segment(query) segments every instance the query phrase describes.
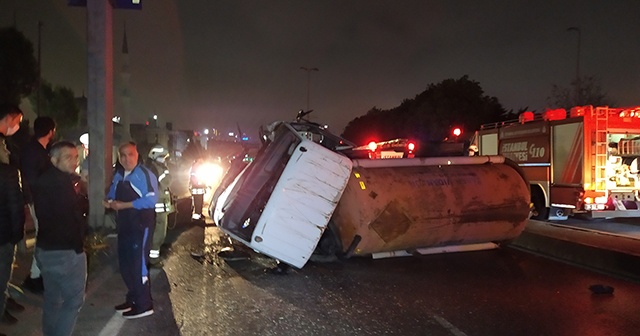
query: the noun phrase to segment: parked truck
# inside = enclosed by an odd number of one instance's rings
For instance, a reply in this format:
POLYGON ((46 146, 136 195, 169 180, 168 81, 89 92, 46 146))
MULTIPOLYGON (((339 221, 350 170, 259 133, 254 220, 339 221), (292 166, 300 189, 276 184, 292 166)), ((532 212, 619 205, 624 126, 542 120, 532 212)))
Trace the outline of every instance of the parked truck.
POLYGON ((345 256, 370 255, 377 257, 491 248, 515 238, 521 233, 528 219, 530 206, 529 185, 519 167, 508 159, 498 156, 370 159, 354 144, 329 132, 322 126, 302 120, 273 123, 262 132, 264 143, 254 160, 235 177, 218 190, 209 211, 216 225, 234 239, 253 249, 294 267, 302 268, 314 253, 345 256))
POLYGON ((511 159, 520 165, 530 183, 533 219, 546 220, 562 220, 576 214, 583 214, 594 218, 613 217, 640 217, 638 191, 639 187, 637 159, 640 155, 640 107, 620 108, 584 106, 577 106, 567 111, 563 109, 550 110, 540 115, 525 111, 518 120, 483 125, 475 139, 480 155, 501 155, 511 159))

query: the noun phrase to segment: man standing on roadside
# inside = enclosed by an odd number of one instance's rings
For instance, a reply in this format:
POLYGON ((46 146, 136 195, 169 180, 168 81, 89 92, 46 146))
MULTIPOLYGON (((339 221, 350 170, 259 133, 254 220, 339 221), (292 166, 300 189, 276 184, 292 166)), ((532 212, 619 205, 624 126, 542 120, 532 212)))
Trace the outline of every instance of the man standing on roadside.
POLYGON ((128 142, 119 147, 119 164, 116 169, 104 206, 118 211, 116 217, 118 240, 118 249, 120 272, 128 290, 125 302, 115 307, 116 311, 121 312, 124 318, 131 319, 148 316, 154 314, 150 288, 148 264, 152 236, 155 223, 155 206, 158 199, 158 180, 149 169, 140 164, 140 159, 136 144, 132 142, 128 142))
POLYGON ((44 282, 42 327, 44 335, 71 335, 79 312, 84 302, 87 273, 87 259, 84 250, 84 241, 87 229, 86 216, 88 209, 88 200, 79 191, 79 178, 75 173, 79 159, 78 150, 72 142, 62 141, 51 146, 51 166, 32 183, 32 193, 36 214, 39 220, 39 228, 37 236, 36 259, 44 282))
MULTIPOLYGON (((38 230, 38 219, 34 209, 32 193, 32 185, 36 179, 50 167, 51 163, 47 147, 51 143, 54 136, 56 125, 52 118, 44 116, 36 118, 34 122, 34 135, 30 142, 26 144, 20 155, 20 165, 23 181, 23 190, 25 202, 29 209, 35 228, 37 236, 38 230)), ((25 288, 35 293, 40 294, 43 290, 43 284, 39 269, 35 260, 35 254, 31 266, 30 273, 21 285, 25 288)))
POLYGON ((12 272, 12 265, 14 261, 16 245, 23 238, 25 217, 24 211, 19 172, 16 168, 9 165, 9 150, 7 149, 4 137, 0 137, 0 296, 0 310, 3 322, 10 324, 15 324, 18 320, 14 318, 5 310, 8 298, 5 294, 12 272))
MULTIPOLYGON (((22 111, 16 106, 7 104, 0 104, 0 133, 1 137, 0 153, 0 274, 0 319, 3 323, 14 324, 18 321, 6 310, 6 306, 9 299, 6 294, 6 289, 11 277, 12 267, 15 257, 15 246, 24 236, 24 203, 20 183, 19 171, 9 164, 10 156, 4 137, 13 135, 18 131, 23 115, 22 111)), ((17 307, 25 308, 13 301, 8 302, 17 307)))

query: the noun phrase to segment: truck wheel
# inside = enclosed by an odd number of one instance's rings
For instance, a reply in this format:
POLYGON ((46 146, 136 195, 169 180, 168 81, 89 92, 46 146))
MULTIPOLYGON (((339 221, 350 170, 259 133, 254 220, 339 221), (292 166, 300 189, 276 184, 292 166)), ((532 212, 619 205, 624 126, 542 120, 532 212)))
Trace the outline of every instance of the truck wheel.
POLYGON ((531 219, 538 220, 548 220, 548 215, 549 209, 546 207, 543 195, 540 191, 536 191, 532 193, 532 199, 533 207, 531 210, 531 219))
POLYGON ((317 246, 312 255, 310 259, 311 261, 320 262, 332 262, 338 260, 337 254, 341 249, 341 245, 339 240, 337 236, 332 229, 328 226, 323 233, 317 246))

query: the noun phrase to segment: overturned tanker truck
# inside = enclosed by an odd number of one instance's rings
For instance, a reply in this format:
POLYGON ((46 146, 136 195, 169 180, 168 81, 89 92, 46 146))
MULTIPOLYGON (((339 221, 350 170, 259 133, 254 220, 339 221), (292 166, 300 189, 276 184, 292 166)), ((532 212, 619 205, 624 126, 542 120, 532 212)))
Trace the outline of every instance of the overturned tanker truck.
POLYGON ((530 214, 530 199, 529 184, 517 165, 501 156, 406 158, 371 160, 357 150, 354 144, 327 131, 323 126, 299 119, 294 122, 275 122, 260 132, 265 142, 253 161, 219 187, 210 206, 209 214, 219 228, 234 239, 261 253, 301 269, 314 254, 343 256, 370 255, 374 258, 418 254, 486 249, 511 241, 522 232, 530 214))

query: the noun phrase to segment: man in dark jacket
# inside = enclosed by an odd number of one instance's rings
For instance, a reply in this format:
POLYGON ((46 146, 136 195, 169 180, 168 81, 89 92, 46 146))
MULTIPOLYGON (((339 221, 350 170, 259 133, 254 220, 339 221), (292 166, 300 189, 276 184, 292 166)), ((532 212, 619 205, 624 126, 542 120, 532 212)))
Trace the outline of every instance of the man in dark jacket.
MULTIPOLYGON (((55 122, 52 118, 45 116, 35 118, 34 125, 34 136, 25 146, 21 152, 20 159, 20 169, 22 174, 23 190, 25 202, 29 209, 37 234, 38 228, 38 219, 35 213, 32 196, 32 185, 37 178, 48 169, 51 165, 50 159, 47 147, 52 141, 55 134, 56 127, 55 122)), ((39 269, 35 260, 35 254, 31 267, 30 273, 23 283, 23 287, 35 293, 42 293, 43 289, 43 284, 39 269)))
POLYGON ((16 319, 11 316, 5 310, 7 297, 6 294, 7 285, 11 277, 12 265, 14 260, 16 244, 23 238, 24 232, 24 224, 25 220, 24 213, 23 198, 20 183, 20 178, 18 169, 9 165, 9 152, 6 146, 4 137, 0 135, 0 295, 2 295, 0 302, 0 312, 4 322, 15 323, 16 319))
MULTIPOLYGON (((24 227, 24 210, 20 210, 20 214, 16 214, 15 219, 10 217, 16 209, 13 201, 3 200, 0 204, 0 225, 2 232, 0 236, 0 287, 4 288, 0 294, 2 297, 0 307, 1 320, 6 323, 12 324, 17 322, 17 319, 9 314, 6 310, 6 286, 11 276, 12 264, 15 257, 15 243, 12 242, 17 239, 14 235, 4 231, 6 227, 12 227, 11 232, 19 232, 20 237, 23 237, 24 227), (16 229, 18 221, 21 229, 16 229)), ((13 135, 18 131, 23 117, 23 113, 17 106, 10 104, 2 103, 0 106, 0 136, 4 137, 13 135)), ((14 169, 3 166, 1 176, 7 176, 6 182, 15 186, 13 182, 14 169)), ((1 192, 4 197, 14 197, 16 194, 9 189, 2 188, 1 192)), ((3 137, 3 153, 9 153, 3 137)), ((18 192, 21 196, 22 194, 19 182, 18 183, 18 192)), ((23 202, 19 202, 20 208, 23 208, 23 202)), ((9 159, 8 158, 4 164, 8 165, 9 159)), ((2 178, 4 186, 5 178, 2 178)))
POLYGON ((86 215, 88 208, 88 202, 84 196, 79 193, 79 177, 75 173, 79 158, 78 151, 73 143, 63 141, 52 145, 50 153, 52 166, 36 179, 32 186, 34 205, 39 224, 37 237, 36 258, 44 282, 42 327, 44 335, 71 335, 79 312, 84 302, 85 288, 87 273, 87 261, 83 246, 86 233, 86 215))

